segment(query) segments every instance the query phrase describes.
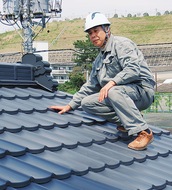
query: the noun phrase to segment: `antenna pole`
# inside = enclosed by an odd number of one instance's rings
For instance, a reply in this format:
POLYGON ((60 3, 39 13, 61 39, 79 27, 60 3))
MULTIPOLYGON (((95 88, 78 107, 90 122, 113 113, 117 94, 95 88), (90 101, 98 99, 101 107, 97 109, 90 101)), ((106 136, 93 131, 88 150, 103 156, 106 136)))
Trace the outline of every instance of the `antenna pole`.
POLYGON ((30 17, 30 1, 28 0, 23 0, 23 16, 21 20, 21 22, 23 29, 24 40, 23 45, 25 54, 26 53, 32 53, 34 52, 33 43, 32 36, 33 38, 34 34, 32 28, 32 21, 30 17))

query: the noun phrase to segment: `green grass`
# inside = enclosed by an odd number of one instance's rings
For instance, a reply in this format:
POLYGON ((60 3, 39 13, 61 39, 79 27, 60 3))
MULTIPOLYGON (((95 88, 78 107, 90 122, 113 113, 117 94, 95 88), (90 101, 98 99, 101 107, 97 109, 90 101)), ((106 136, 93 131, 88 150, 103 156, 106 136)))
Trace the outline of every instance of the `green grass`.
MULTIPOLYGON (((118 35, 128 37, 134 41, 138 44, 143 44, 166 43, 172 43, 172 15, 164 15, 162 16, 156 16, 140 17, 118 18, 110 18, 111 23, 111 30, 114 35, 118 35)), ((83 32, 84 28, 84 19, 75 19, 68 21, 55 21, 48 23, 45 29, 36 37, 35 41, 48 41, 49 45, 49 49, 63 49, 74 48, 73 43, 77 40, 85 40, 87 35, 83 32), (55 43, 51 42, 55 41, 55 43)), ((20 35, 16 31, 6 32, 7 33, 0 34, 0 53, 9 52, 16 52, 22 50, 22 41, 20 35)), ((36 32, 36 33, 40 30, 39 26, 36 32)))

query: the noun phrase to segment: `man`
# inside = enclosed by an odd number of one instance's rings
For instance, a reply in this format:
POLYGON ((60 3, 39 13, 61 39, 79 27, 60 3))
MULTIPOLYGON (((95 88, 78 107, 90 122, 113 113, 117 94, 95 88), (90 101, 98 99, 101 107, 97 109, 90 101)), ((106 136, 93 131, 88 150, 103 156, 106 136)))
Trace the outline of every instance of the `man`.
POLYGON ((65 106, 51 106, 50 109, 60 110, 58 114, 62 114, 72 109, 76 109, 81 105, 86 112, 100 116, 108 120, 109 121, 117 124, 117 129, 124 132, 128 132, 128 136, 136 134, 136 138, 132 142, 128 144, 128 147, 135 150, 144 150, 153 140, 153 135, 147 124, 141 115, 140 111, 149 107, 153 101, 154 97, 154 88, 155 82, 144 58, 142 54, 134 42, 126 38, 112 35, 110 31, 110 23, 104 15, 98 12, 88 14, 85 24, 85 32, 87 32, 91 41, 95 46, 100 48, 100 52, 93 63, 92 71, 89 79, 73 97, 69 104, 65 106))

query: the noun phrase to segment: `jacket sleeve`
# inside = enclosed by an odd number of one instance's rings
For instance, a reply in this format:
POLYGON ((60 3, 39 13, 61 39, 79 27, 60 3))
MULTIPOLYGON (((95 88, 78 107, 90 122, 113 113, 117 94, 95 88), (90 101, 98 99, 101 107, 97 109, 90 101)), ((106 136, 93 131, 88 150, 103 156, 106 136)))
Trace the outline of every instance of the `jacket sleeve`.
POLYGON ((117 48, 117 52, 118 60, 122 68, 122 72, 121 70, 113 79, 118 85, 131 83, 139 80, 140 70, 140 62, 144 60, 142 53, 140 52, 139 51, 136 45, 130 41, 126 41, 121 44, 119 44, 117 48))
POLYGON ((79 107, 81 104, 82 99, 87 96, 93 94, 97 92, 99 92, 100 88, 100 86, 97 80, 96 74, 93 69, 90 75, 90 77, 88 81, 88 82, 85 83, 78 92, 74 94, 73 98, 69 103, 69 104, 73 110, 79 107))

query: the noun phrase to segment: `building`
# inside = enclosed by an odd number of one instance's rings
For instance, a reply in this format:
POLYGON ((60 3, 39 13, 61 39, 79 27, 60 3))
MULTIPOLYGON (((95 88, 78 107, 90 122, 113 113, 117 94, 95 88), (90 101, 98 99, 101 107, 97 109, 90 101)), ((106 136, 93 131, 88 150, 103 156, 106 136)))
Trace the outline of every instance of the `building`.
MULTIPOLYGON (((168 44, 144 45, 139 45, 139 47, 143 53, 147 62, 155 77, 157 84, 156 90, 158 91, 159 90, 159 86, 164 82, 160 80, 162 80, 160 74, 164 73, 171 71, 172 73, 172 44, 170 43, 168 44)), ((60 84, 60 83, 64 83, 69 80, 69 76, 70 72, 72 72, 73 68, 77 63, 74 62, 75 54, 75 50, 54 50, 48 52, 48 60, 51 66, 52 70, 52 75, 56 81, 60 84)), ((0 54, 0 62, 16 63, 21 61, 22 53, 9 53, 5 54, 0 54)), ((163 84, 163 89, 160 90, 160 92, 167 89, 167 92, 172 92, 172 90, 168 88, 167 84, 163 84)), ((167 79, 169 78, 164 78, 167 79)))
POLYGON ((49 52, 49 61, 52 69, 52 73, 53 77, 59 84, 64 83, 67 81, 69 81, 69 75, 71 71, 72 73, 73 67, 77 64, 74 61, 74 51, 70 50, 66 50, 68 51, 59 51, 49 52))

